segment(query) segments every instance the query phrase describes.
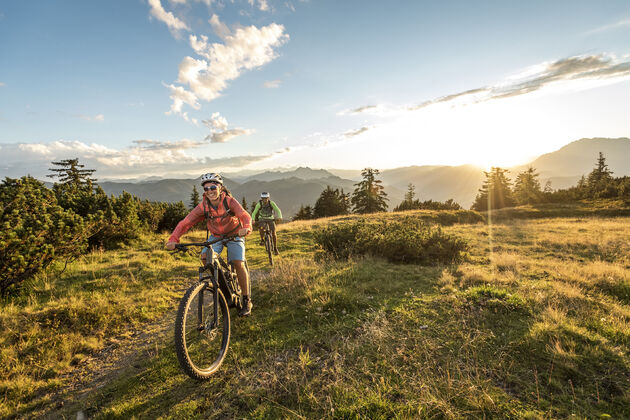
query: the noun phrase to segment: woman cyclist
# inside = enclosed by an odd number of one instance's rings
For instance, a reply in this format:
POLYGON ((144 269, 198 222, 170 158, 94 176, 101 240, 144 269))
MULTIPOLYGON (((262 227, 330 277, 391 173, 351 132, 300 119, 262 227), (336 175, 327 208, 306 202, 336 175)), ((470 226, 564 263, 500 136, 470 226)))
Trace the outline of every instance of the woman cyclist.
MULTIPOLYGON (((233 263, 243 295, 243 306, 239 313, 240 316, 247 316, 251 314, 252 304, 249 290, 249 278, 245 263, 245 243, 243 237, 249 234, 252 230, 251 218, 249 214, 224 186, 222 178, 219 174, 208 173, 201 176, 201 184, 204 190, 202 202, 191 211, 184 219, 180 221, 167 242, 166 249, 173 250, 181 237, 193 226, 205 218, 207 222, 207 227, 211 235, 210 240, 227 235, 238 235, 239 237, 227 242, 228 261, 233 263)), ((212 245, 215 252, 221 253, 224 245, 220 241, 212 245)), ((207 248, 203 248, 201 256, 205 266, 207 248)))

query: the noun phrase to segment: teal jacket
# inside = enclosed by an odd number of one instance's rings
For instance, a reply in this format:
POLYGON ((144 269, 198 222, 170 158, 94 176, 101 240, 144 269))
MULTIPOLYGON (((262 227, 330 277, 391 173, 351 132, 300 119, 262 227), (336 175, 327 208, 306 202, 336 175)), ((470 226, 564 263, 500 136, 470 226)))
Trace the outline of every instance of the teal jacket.
POLYGON ((256 221, 256 217, 260 210, 259 219, 262 220, 274 220, 273 213, 275 211, 277 219, 282 219, 282 215, 281 211, 278 206, 274 202, 270 200, 269 203, 272 208, 272 212, 268 214, 261 210, 261 201, 258 202, 252 214, 252 220, 256 221))

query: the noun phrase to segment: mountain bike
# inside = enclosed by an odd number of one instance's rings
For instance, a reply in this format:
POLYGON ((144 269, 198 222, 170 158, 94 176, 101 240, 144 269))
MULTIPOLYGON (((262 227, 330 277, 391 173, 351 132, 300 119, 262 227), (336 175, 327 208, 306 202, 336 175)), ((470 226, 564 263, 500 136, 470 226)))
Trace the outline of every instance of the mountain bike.
MULTIPOLYGON (((207 247, 206 264, 199 268, 199 280, 186 291, 179 305, 175 325, 175 344, 177 356, 181 367, 191 378, 200 380, 207 379, 219 369, 227 353, 230 339, 230 319, 229 308, 242 309, 242 294, 234 266, 225 262, 222 257, 213 250, 211 245, 218 242, 226 243, 238 237, 231 236, 199 243, 182 243, 175 246, 175 252, 187 251, 189 247, 207 247)), ((244 266, 248 269, 246 261, 244 266)))
POLYGON ((269 225, 270 221, 262 220, 257 223, 262 224, 263 232, 263 241, 268 257, 270 265, 274 266, 273 265, 273 254, 274 250, 273 241, 271 230, 269 225))

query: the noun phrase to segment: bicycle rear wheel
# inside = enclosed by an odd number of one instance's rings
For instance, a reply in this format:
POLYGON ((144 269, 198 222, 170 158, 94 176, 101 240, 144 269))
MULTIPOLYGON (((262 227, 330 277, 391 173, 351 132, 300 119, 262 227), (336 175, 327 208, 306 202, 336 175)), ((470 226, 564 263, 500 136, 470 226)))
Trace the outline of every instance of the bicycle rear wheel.
POLYGON ((267 252, 270 265, 274 266, 273 265, 273 248, 271 235, 268 231, 265 235, 265 248, 267 252))
POLYGON ((195 379, 207 379, 220 367, 227 353, 230 335, 230 322, 229 313, 226 301, 220 290, 215 290, 206 282, 200 282, 188 289, 180 303, 176 319, 175 330, 175 343, 177 355, 180 365, 186 374, 195 379), (217 320, 214 319, 214 293, 218 293, 217 320))

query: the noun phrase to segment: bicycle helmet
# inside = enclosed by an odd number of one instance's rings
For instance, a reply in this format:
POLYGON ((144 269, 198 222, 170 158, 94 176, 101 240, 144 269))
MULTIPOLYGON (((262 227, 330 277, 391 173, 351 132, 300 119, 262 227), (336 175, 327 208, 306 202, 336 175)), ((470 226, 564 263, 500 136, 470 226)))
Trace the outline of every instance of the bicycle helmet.
POLYGON ((270 198, 270 194, 267 192, 262 192, 260 196, 262 198, 270 198))
POLYGON ((201 176, 201 178, 200 182, 202 186, 206 183, 209 182, 215 182, 219 184, 223 185, 223 180, 221 176, 221 175, 214 173, 206 173, 201 176))

